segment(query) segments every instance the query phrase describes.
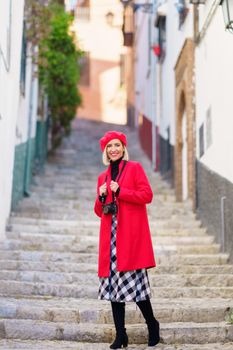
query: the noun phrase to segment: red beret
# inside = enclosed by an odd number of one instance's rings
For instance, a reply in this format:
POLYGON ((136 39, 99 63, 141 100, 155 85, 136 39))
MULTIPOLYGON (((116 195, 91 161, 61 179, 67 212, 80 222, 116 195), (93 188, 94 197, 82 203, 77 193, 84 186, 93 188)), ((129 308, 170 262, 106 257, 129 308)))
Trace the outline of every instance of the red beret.
POLYGON ((119 139, 126 147, 127 143, 126 135, 123 133, 115 131, 108 131, 100 140, 100 145, 102 152, 103 152, 105 148, 109 141, 113 140, 114 139, 119 139))

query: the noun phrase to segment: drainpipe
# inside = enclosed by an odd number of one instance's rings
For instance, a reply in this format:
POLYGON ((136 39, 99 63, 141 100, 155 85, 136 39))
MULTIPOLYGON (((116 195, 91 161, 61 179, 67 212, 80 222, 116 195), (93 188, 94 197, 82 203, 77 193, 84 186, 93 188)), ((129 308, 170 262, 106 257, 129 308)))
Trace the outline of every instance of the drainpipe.
MULTIPOLYGON (((156 118, 156 70, 155 72, 156 67, 155 62, 156 64, 154 55, 152 55, 151 68, 151 82, 152 80, 151 89, 151 108, 152 128, 152 168, 154 172, 156 168, 156 118)), ((150 47, 152 47, 154 43, 154 35, 155 35, 154 31, 154 27, 153 26, 153 31, 151 36, 151 40, 150 47)), ((153 4, 152 17, 155 13, 156 7, 156 0, 153 0, 153 4)))
POLYGON ((30 182, 32 174, 31 175, 32 169, 32 153, 31 140, 32 126, 33 114, 34 100, 33 102, 34 94, 34 72, 33 53, 33 49, 32 47, 31 64, 31 72, 30 83, 29 104, 28 127, 27 143, 26 156, 25 170, 24 191, 24 195, 26 196, 30 196, 30 182))

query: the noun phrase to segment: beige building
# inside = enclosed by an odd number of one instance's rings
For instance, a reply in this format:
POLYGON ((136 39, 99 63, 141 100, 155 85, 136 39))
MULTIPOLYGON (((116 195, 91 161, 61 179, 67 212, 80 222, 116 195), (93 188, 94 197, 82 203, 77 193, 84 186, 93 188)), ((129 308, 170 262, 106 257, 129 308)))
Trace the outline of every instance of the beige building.
POLYGON ((82 118, 86 118, 95 120, 122 124, 126 124, 126 102, 124 84, 125 49, 123 45, 122 27, 123 9, 119 0, 84 0, 78 2, 75 12, 75 18, 74 29, 77 35, 79 47, 84 51, 84 55, 82 59, 82 71, 80 85, 80 89, 83 99, 83 106, 78 111, 78 116, 82 118))

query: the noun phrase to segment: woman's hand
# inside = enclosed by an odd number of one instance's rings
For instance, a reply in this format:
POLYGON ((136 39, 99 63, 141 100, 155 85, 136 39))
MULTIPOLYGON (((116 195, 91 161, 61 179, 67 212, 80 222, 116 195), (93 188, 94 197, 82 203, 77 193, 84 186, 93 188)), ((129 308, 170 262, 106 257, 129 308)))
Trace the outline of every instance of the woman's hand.
POLYGON ((106 182, 101 186, 99 188, 99 194, 100 196, 105 195, 107 195, 107 186, 106 182))
POLYGON ((113 181, 111 181, 110 186, 111 191, 115 193, 118 189, 119 187, 118 183, 113 181))

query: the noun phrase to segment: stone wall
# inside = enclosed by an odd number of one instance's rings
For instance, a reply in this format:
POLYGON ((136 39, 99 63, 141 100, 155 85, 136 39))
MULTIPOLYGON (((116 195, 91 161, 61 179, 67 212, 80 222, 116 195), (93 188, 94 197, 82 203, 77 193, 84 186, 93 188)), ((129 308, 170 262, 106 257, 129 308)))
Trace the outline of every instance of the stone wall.
POLYGON ((196 204, 198 217, 207 228, 209 233, 215 236, 217 242, 222 244, 222 227, 221 204, 221 198, 225 197, 224 221, 225 229, 225 251, 230 254, 230 259, 233 263, 233 191, 233 184, 224 178, 207 168, 204 164, 197 160, 196 166, 197 170, 197 175, 196 204))

